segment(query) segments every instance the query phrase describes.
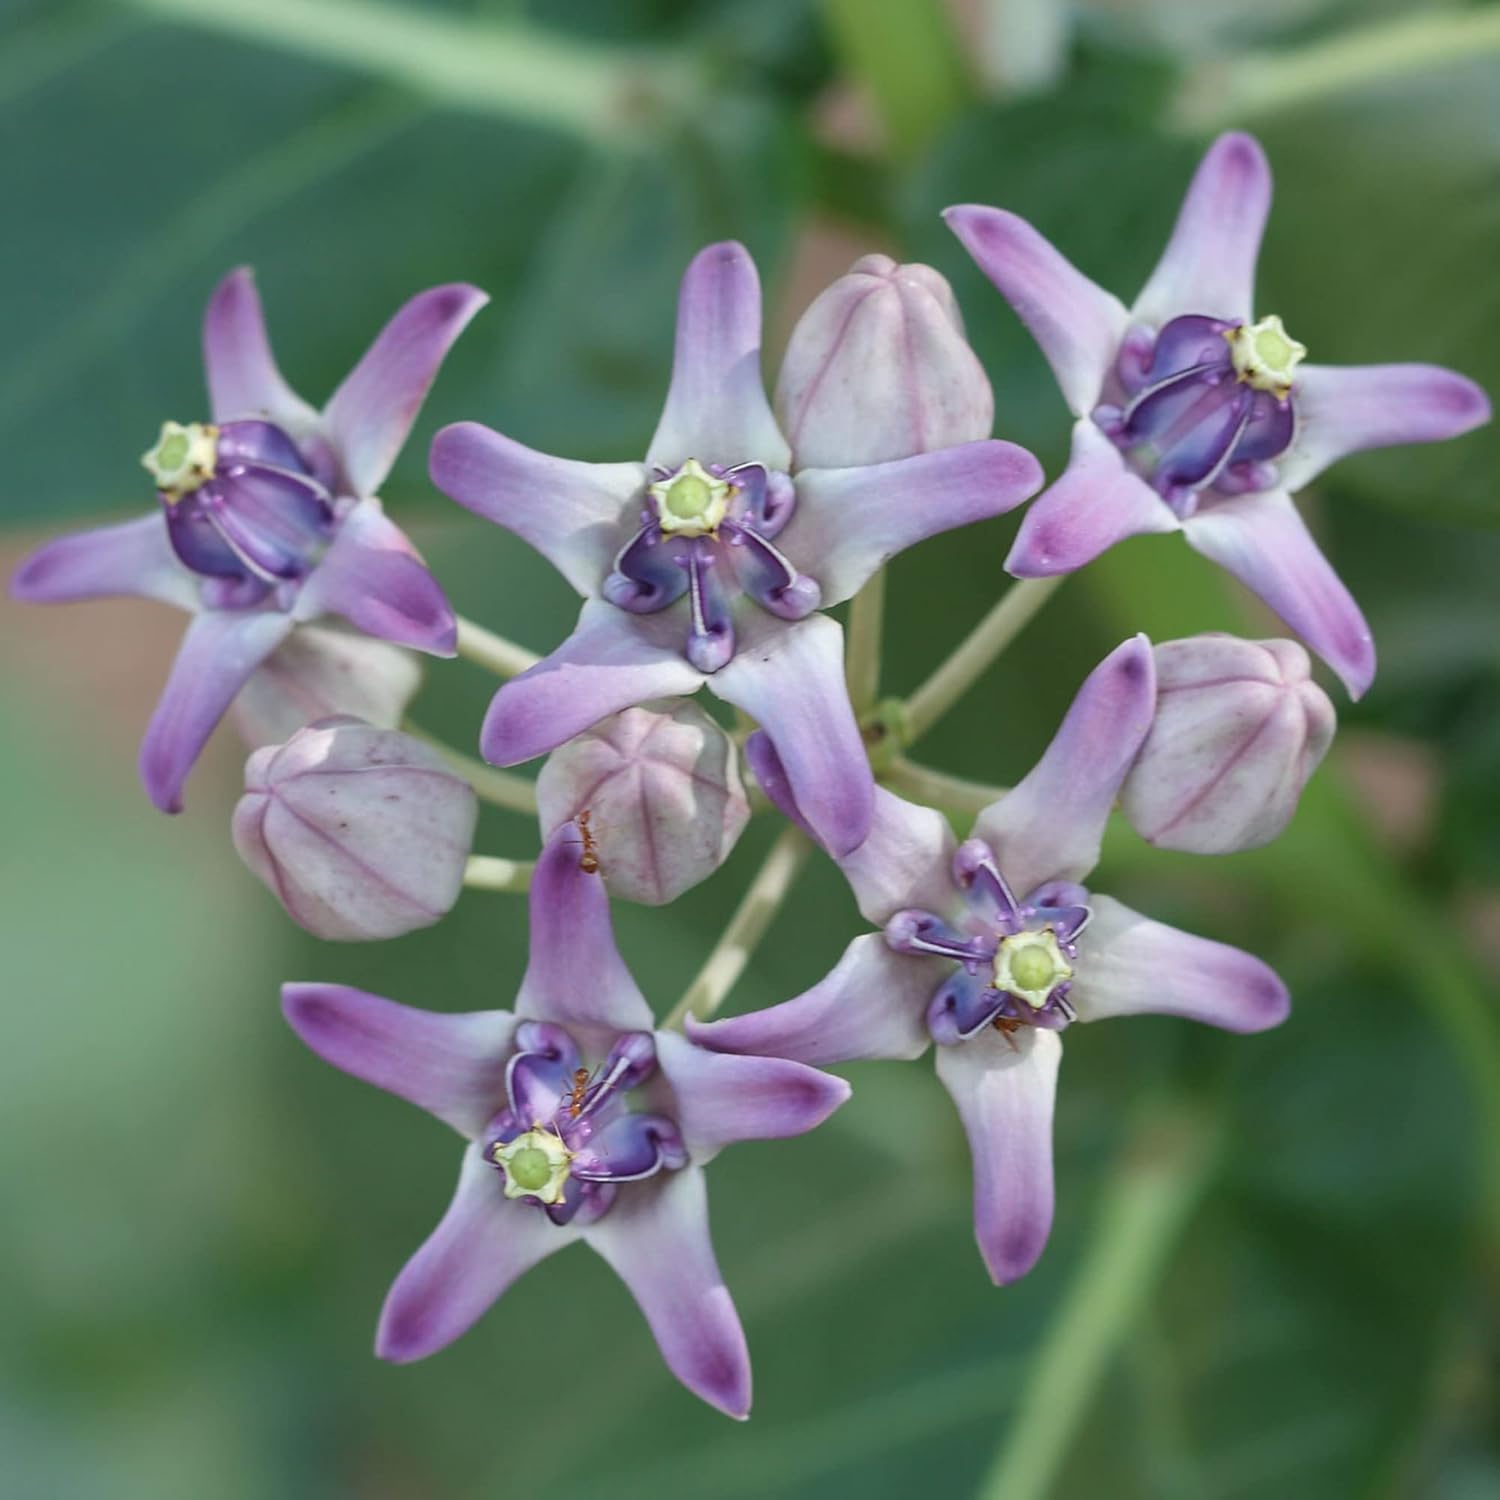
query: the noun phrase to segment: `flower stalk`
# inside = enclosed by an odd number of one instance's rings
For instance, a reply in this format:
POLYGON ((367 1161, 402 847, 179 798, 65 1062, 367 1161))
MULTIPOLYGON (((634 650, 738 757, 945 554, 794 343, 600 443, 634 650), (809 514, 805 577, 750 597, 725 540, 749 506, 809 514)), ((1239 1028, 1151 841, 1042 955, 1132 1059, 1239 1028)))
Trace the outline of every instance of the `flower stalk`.
POLYGON ((879 692, 886 584, 885 570, 881 569, 872 575, 851 603, 846 634, 846 676, 851 702, 856 714, 861 717, 876 704, 879 692))
POLYGON ((464 885, 469 888, 503 893, 523 893, 529 890, 536 861, 518 861, 500 857, 473 855, 468 860, 464 876, 464 885))
POLYGON ((467 756, 406 719, 402 725, 403 732, 428 744, 441 753, 451 766, 468 781, 481 800, 515 812, 534 814, 536 810, 535 783, 528 778, 489 766, 475 758, 467 756))
POLYGON ((1006 794, 1006 788, 954 776, 922 764, 898 757, 882 780, 884 785, 910 800, 940 809, 945 812, 972 818, 1006 794))
POLYGON ((456 654, 506 680, 520 675, 541 660, 536 654, 506 639, 463 617, 459 617, 457 623, 456 654))

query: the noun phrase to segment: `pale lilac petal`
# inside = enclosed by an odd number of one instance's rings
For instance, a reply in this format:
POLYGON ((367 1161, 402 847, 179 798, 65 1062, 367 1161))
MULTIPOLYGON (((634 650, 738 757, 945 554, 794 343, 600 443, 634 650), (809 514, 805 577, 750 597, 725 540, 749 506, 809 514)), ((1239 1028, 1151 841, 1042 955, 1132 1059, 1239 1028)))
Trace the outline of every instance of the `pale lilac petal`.
POLYGON ((472 1140, 481 1136, 489 1119, 506 1103, 505 1077, 518 1018, 506 1010, 445 1014, 407 1006, 360 990, 335 984, 291 983, 282 987, 283 1012, 295 1032, 320 1057, 341 1070, 419 1106, 472 1140))
POLYGON ((1155 674, 1151 647, 1145 636, 1137 635, 1116 648, 1086 679, 1043 757, 1018 785, 979 815, 973 833, 993 848, 1000 869, 1018 898, 1050 880, 1082 881, 1097 863, 1104 827, 1118 791, 1150 727, 1155 708, 1155 674))
POLYGON ((861 912, 873 925, 882 926, 897 911, 911 906, 941 913, 954 903, 956 891, 952 875, 952 857, 957 843, 947 818, 936 809, 909 802, 877 786, 870 832, 865 842, 838 862, 853 890, 861 912))
POLYGON ((62 536, 41 546, 24 560, 10 582, 10 597, 27 602, 52 603, 125 596, 146 597, 191 611, 197 608, 197 584, 173 553, 162 516, 154 513, 135 520, 62 536))
POLYGON ((251 270, 242 267, 229 274, 217 287, 206 309, 203 331, 203 350, 213 418, 216 422, 264 416, 298 439, 309 434, 318 426, 318 413, 287 386, 277 367, 268 340, 260 301, 251 270))
POLYGON ((598 872, 583 869, 584 842, 575 824, 565 824, 551 836, 536 866, 530 890, 530 956, 516 1004, 518 1015, 563 1024, 604 1026, 617 1031, 650 1031, 654 1023, 650 1009, 622 959, 615 942, 604 881, 598 872))
POLYGON ((184 636, 167 683, 143 739, 139 759, 140 774, 152 803, 165 812, 181 811, 183 784, 207 741, 244 683, 294 628, 290 617, 277 611, 234 612, 214 610, 194 616, 184 636))
POLYGON ((1297 423, 1292 448, 1278 462, 1280 486, 1290 492, 1299 491, 1324 469, 1348 453, 1367 449, 1439 441, 1455 437, 1491 420, 1491 407, 1487 396, 1475 383, 1450 370, 1422 363, 1342 367, 1307 365, 1297 368, 1294 395, 1297 423))
POLYGON ((1200 553, 1227 569, 1270 607, 1338 674, 1352 698, 1357 699, 1371 686, 1377 664, 1371 633, 1360 609, 1319 548, 1285 491, 1266 491, 1215 504, 1189 519, 1184 528, 1188 542, 1200 553))
POLYGON ((764 1056, 740 1056, 707 1050, 674 1033, 663 1031, 656 1034, 658 1062, 675 1099, 674 1115, 694 1161, 701 1165, 722 1147, 736 1141, 781 1139, 803 1134, 821 1124, 849 1097, 849 1085, 843 1080, 796 1061, 764 1056))
POLYGON ((301 590, 294 611, 298 620, 308 620, 335 613, 371 636, 440 656, 455 655, 456 621, 448 599, 403 532, 385 516, 378 498, 362 499, 343 521, 330 547, 301 590))
POLYGON ((465 1153, 456 1194, 438 1227, 402 1270, 385 1300, 376 1337, 376 1355, 394 1363, 409 1363, 439 1351, 466 1332, 517 1278, 551 1254, 577 1240, 577 1230, 553 1224, 546 1215, 526 1203, 505 1199, 499 1175, 474 1146, 465 1153))
POLYGON ((1062 1043, 1057 1033, 1029 1026, 1010 1036, 986 1029, 967 1042, 937 1048, 937 1073, 956 1104, 970 1145, 973 1164, 975 1236, 993 1282, 1005 1286, 1026 1274, 1035 1265, 1049 1237, 1053 1214, 1052 1120, 1062 1043))
POLYGON ((453 284, 432 288, 412 298, 391 319, 324 407, 324 431, 336 454, 348 492, 361 497, 376 494, 397 457, 448 351, 470 320, 490 299, 473 285, 453 284))
POLYGON ((716 1262, 710 1237, 704 1173, 691 1165, 621 1191, 610 1212, 583 1232, 583 1236, 624 1281, 648 1322, 667 1366, 690 1391, 735 1418, 747 1417, 751 1399, 751 1376, 748 1351, 740 1322, 716 1262))
POLYGON ((680 641, 680 622, 643 620, 601 600, 587 600, 574 633, 549 656, 502 687, 492 701, 481 730, 480 745, 485 758, 495 765, 512 766, 546 753, 608 716, 653 699, 690 696, 704 683, 703 675, 683 658, 680 641), (679 638, 674 642, 671 627, 679 627, 679 638))
POLYGON ((1252 309, 1256 262, 1270 208, 1272 188, 1270 168, 1260 144, 1247 134, 1229 133, 1216 140, 1199 165, 1184 200, 1169 243, 1132 309, 1133 318, 1156 327, 1181 314, 1199 314, 1227 320, 1249 320, 1252 309))
POLYGON ((803 470, 796 477, 797 509, 778 544, 794 564, 818 580, 825 608, 851 597, 888 559, 925 538, 968 524, 1004 514, 1037 492, 1045 477, 1034 456, 1018 446, 1000 440, 984 440, 884 463, 855 468, 803 470))
POLYGON ((1110 897, 1095 894, 1091 901, 1093 916, 1079 940, 1080 951, 1069 999, 1084 1022, 1130 1014, 1153 1013, 1184 1017, 1237 1033, 1253 1033, 1273 1027, 1287 1018, 1290 1002, 1286 986, 1264 962, 1236 948, 1186 933, 1144 917, 1110 897))
POLYGON ((873 779, 844 681, 842 628, 828 616, 815 615, 792 625, 766 618, 749 622, 735 659, 706 680, 718 697, 744 710, 762 726, 775 747, 800 810, 822 845, 837 858, 850 852, 868 836, 873 810, 873 779))
POLYGON ((1006 299, 1037 342, 1051 366, 1065 400, 1075 416, 1086 417, 1098 403, 1127 326, 1128 314, 1117 298, 1083 275, 1027 222, 1004 210, 965 204, 945 210, 944 219, 986 275, 1006 299))
POLYGON ((641 464, 592 464, 557 458, 529 449, 480 424, 466 421, 443 428, 433 441, 429 470, 434 486, 466 508, 516 534, 545 556, 581 595, 596 595, 623 542, 639 522, 646 472, 641 464))
POLYGON ((728 467, 746 461, 785 471, 790 467, 790 450, 777 425, 766 395, 760 364, 761 298, 757 269, 747 251, 737 243, 727 242, 708 246, 695 257, 685 273, 680 289, 674 366, 667 400, 647 456, 647 464, 675 468, 691 458, 728 467))
POLYGON ((1177 531, 1181 524, 1162 496, 1129 469, 1120 451, 1092 420, 1086 419, 1075 425, 1070 460, 1066 470, 1027 511, 1005 565, 1010 574, 1024 579, 1069 573, 1088 564, 1116 543, 1134 535, 1177 531))
POLYGON ((868 1059, 910 1059, 921 1055, 931 1041, 924 1022, 927 1005, 952 966, 940 959, 894 953, 881 933, 857 936, 847 947, 838 965, 822 981, 797 997, 764 1010, 705 1023, 687 1020, 687 1035, 696 1042, 720 1052, 791 1058, 816 1065, 868 1059))

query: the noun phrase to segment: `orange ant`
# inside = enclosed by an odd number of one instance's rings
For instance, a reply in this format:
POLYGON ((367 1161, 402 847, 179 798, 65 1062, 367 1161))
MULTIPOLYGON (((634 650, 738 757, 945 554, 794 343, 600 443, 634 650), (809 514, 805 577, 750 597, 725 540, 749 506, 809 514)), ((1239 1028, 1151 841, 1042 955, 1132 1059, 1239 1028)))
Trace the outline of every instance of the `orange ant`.
POLYGON ((582 852, 579 863, 580 869, 587 873, 598 873, 600 866, 597 844, 590 827, 591 812, 586 808, 578 813, 575 820, 582 840, 582 852))
POLYGON ((1027 1023, 1008 1016, 1001 1015, 995 1017, 991 1025, 1004 1036, 1008 1045, 1012 1051, 1020 1051, 1014 1038, 1016 1033, 1027 1023))
POLYGON ((567 1093, 563 1101, 563 1106, 573 1119, 577 1119, 582 1110, 587 1092, 593 1076, 587 1068, 579 1067, 572 1073, 567 1093))

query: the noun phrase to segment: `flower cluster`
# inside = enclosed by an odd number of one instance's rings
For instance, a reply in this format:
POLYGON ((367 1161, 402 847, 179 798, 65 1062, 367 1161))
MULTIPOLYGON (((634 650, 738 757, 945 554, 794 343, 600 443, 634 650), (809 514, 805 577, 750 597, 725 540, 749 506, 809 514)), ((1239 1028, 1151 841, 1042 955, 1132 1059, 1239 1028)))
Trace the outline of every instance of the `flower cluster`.
MULTIPOLYGON (((385 939, 441 920, 467 885, 529 891, 529 963, 512 1010, 431 1013, 336 984, 287 984, 285 1018, 333 1066, 419 1105, 465 1137, 458 1187, 445 1217, 395 1280, 380 1320, 376 1351, 395 1362, 424 1358, 460 1336, 527 1268, 578 1239, 599 1252, 633 1292, 673 1373, 696 1394, 738 1418, 750 1410, 749 1353, 710 1243, 704 1168, 732 1141, 793 1137, 821 1125, 850 1093, 825 1067, 862 1059, 914 1059, 931 1046, 971 1147, 976 1239, 996 1284, 1025 1275, 1045 1248, 1054 1206, 1051 1130, 1063 1032, 1074 1023, 1154 1011, 1248 1034, 1286 1019, 1288 990, 1259 958, 1144 917, 1090 884, 1112 810, 1153 845, 1205 855, 1254 847, 1278 836, 1334 737, 1335 712, 1299 643, 1208 634, 1157 644, 1135 635, 1092 670, 1036 767, 985 806, 961 840, 941 807, 905 800, 884 784, 904 719, 847 688, 845 628, 826 611, 853 599, 850 632, 867 631, 882 565, 930 536, 1028 507, 1006 565, 1020 581, 1069 573, 1132 533, 1175 531, 1254 590, 1358 697, 1375 674, 1369 629, 1293 506, 1293 496, 1342 453, 1456 436, 1488 418, 1486 397, 1464 377, 1425 365, 1325 368, 1251 297, 1271 178, 1257 143, 1229 134, 1200 165, 1161 260, 1131 308, 1086 279, 1025 222, 997 207, 953 207, 947 223, 1037 340, 1076 419, 1070 463, 1049 486, 1030 452, 992 436, 993 396, 946 281, 934 270, 867 255, 811 304, 792 335, 772 397, 761 380, 759 278, 741 245, 710 245, 685 270, 672 377, 657 430, 638 457, 601 465, 541 454, 471 420, 441 429, 429 455, 436 489, 536 548, 583 598, 577 629, 540 660, 462 621, 377 496, 445 355, 485 297, 461 284, 424 291, 400 310, 320 412, 293 393, 276 370, 250 273, 234 271, 211 297, 204 329, 210 421, 166 422, 144 460, 158 503, 143 519, 49 542, 20 567, 12 592, 42 603, 135 593, 186 609, 193 618, 140 750, 147 795, 174 813, 195 758, 229 708, 253 748, 232 830, 237 851, 295 921, 327 940, 385 939), (789 826, 685 1001, 658 1020, 615 947, 610 900, 666 904, 728 860, 757 802, 789 826), (809 846, 836 861, 867 924, 830 973, 770 1009, 711 1020, 809 846), (485 662, 503 678, 478 735, 483 758, 498 769, 550 755, 534 785, 399 729, 420 674, 407 649, 485 662), (472 854, 481 795, 539 812, 542 848, 534 865, 472 854), (702 687, 741 716, 734 732, 691 698, 702 687)), ((983 665, 1006 641, 982 626, 960 655, 983 665)))

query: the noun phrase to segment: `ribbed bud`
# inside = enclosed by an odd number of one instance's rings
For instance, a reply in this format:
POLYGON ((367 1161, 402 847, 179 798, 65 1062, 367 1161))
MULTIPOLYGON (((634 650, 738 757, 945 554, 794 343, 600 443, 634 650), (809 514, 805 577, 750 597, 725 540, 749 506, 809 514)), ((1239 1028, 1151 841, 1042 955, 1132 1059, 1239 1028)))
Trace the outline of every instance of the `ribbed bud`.
POLYGON ((792 331, 776 390, 776 412, 792 447, 797 468, 857 466, 885 462, 989 437, 993 422, 993 393, 983 368, 967 341, 957 303, 945 278, 925 264, 900 265, 882 254, 866 255, 814 300, 792 331))
POLYGON ((343 717, 301 729, 284 744, 257 750, 246 763, 246 790, 233 815, 232 836, 240 856, 278 898, 296 922, 322 938, 351 941, 394 937, 436 922, 451 909, 460 892, 479 810, 473 789, 434 750, 408 736, 343 717))
POLYGON ((1276 837, 1291 819, 1304 786, 1330 746, 1336 727, 1335 710, 1324 691, 1310 680, 1308 655, 1300 645, 1286 640, 1251 642, 1224 634, 1205 634, 1155 647, 1158 699, 1153 725, 1121 792, 1125 817, 1140 834, 1156 846, 1196 853, 1225 853, 1264 845, 1276 837))
POLYGON ((664 905, 712 874, 729 856, 750 814, 733 742, 708 715, 689 701, 664 700, 633 708, 605 720, 551 754, 537 779, 538 810, 544 838, 572 819, 587 829, 587 841, 612 896, 650 905, 664 905))

